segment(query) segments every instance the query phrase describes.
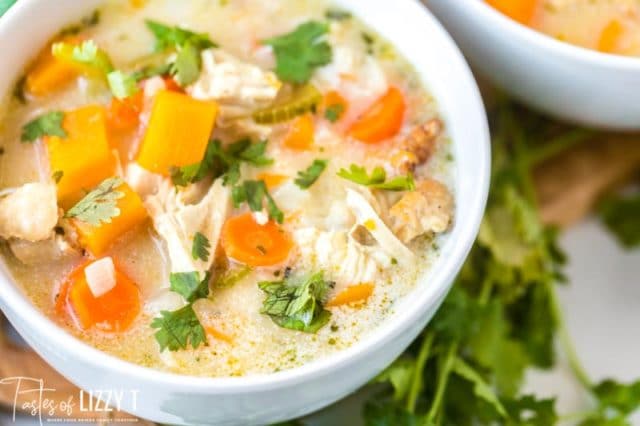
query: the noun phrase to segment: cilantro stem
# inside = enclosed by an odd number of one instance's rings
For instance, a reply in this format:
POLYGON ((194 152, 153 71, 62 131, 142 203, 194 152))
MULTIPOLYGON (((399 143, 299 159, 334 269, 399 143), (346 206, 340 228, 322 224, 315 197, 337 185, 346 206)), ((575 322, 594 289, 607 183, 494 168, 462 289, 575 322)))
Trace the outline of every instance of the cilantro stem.
POLYGON ((410 386, 407 402, 407 409, 410 413, 414 413, 418 396, 421 391, 424 367, 431 351, 431 347, 435 336, 433 332, 427 332, 423 340, 417 360, 416 359, 415 370, 412 379, 411 388, 410 386))
POLYGON ((485 278, 482 285, 481 290, 478 301, 481 306, 485 306, 488 302, 492 292, 494 283, 492 279, 485 278))
POLYGON ((575 129, 562 134, 549 142, 536 149, 532 150, 529 156, 529 162, 532 167, 535 167, 571 148, 585 141, 593 135, 593 132, 585 129, 575 129))
POLYGON ((456 354, 458 346, 458 341, 450 344, 446 353, 441 361, 442 365, 439 371, 437 379, 437 385, 435 395, 431 406, 427 416, 426 424, 433 424, 440 411, 450 374, 456 354))
POLYGON ((550 296, 551 313, 558 327, 558 333, 562 347, 566 353, 569 363, 570 368, 578 380, 584 388, 591 392, 593 384, 586 371, 581 363, 567 327, 558 298, 556 289, 554 283, 547 283, 549 298, 550 296))

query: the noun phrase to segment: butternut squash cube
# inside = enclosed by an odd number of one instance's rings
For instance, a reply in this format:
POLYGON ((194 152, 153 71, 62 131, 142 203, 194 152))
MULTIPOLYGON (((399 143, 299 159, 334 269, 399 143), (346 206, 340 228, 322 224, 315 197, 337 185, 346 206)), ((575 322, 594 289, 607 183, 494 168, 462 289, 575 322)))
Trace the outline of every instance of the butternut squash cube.
POLYGON ((196 100, 187 95, 171 91, 161 91, 156 95, 149 124, 138 155, 137 162, 143 167, 152 172, 168 176, 171 166, 180 167, 197 163, 202 160, 218 113, 218 105, 214 102, 196 100))
MULTIPOLYGON (((35 96, 42 96, 53 92, 59 89, 77 77, 79 73, 77 67, 67 62, 59 60, 52 55, 51 48, 49 44, 40 54, 28 74, 26 79, 25 86, 26 90, 31 94, 35 96)), ((77 39, 68 39, 68 43, 77 43, 77 39)))
POLYGON ((63 127, 67 134, 67 138, 62 138, 55 136, 47 137, 46 141, 49 157, 51 173, 61 176, 57 183, 57 193, 59 204, 65 209, 70 208, 85 195, 86 191, 90 190, 107 178, 115 174, 116 158, 109 145, 107 136, 106 119, 104 108, 97 106, 89 106, 65 113, 63 127))
POLYGON ((92 225, 74 218, 74 224, 78 232, 80 243, 84 247, 92 254, 97 257, 105 253, 120 236, 137 226, 145 222, 148 216, 141 199, 136 192, 133 191, 128 184, 124 183, 115 190, 123 193, 124 197, 118 199, 117 206, 120 211, 119 215, 112 218, 110 223, 102 223, 97 226, 92 225))

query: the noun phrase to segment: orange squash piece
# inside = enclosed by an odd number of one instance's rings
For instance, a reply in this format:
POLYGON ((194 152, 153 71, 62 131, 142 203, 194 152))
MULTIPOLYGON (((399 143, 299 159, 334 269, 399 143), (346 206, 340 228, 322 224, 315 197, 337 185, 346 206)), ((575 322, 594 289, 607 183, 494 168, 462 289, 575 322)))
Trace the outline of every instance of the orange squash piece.
POLYGON ((503 14, 524 25, 530 25, 538 8, 538 0, 487 0, 487 3, 503 14))
POLYGON ((221 235, 221 244, 228 257, 239 262, 253 267, 277 265, 285 261, 289 256, 293 243, 283 229, 274 222, 270 221, 264 225, 257 224, 250 212, 228 219, 224 224, 221 235))
POLYGON ((85 277, 84 270, 88 263, 72 272, 63 285, 67 285, 68 289, 66 304, 82 329, 87 330, 95 328, 105 332, 121 332, 129 328, 140 312, 141 306, 139 291, 135 283, 116 268, 116 286, 104 295, 96 298, 91 291, 85 277))
POLYGON ((384 95, 374 102, 371 106, 351 127, 347 132, 349 136, 359 141, 370 144, 376 144, 394 136, 399 132, 402 126, 406 109, 403 94, 396 88, 391 87, 384 95))
POLYGON ((193 164, 202 160, 218 114, 218 105, 214 102, 207 102, 194 99, 187 95, 171 91, 163 90, 156 95, 149 124, 136 161, 143 167, 152 172, 168 176, 171 167, 179 167, 193 164))
POLYGON ((599 38, 597 47, 600 52, 609 53, 615 53, 618 49, 620 41, 623 36, 625 32, 625 28, 619 21, 614 19, 607 24, 602 31, 599 38))
POLYGON ((93 188, 105 179, 115 174, 116 160, 108 142, 105 109, 98 106, 88 106, 66 113, 63 122, 63 127, 67 134, 67 139, 54 136, 45 138, 49 155, 50 167, 52 173, 62 172, 62 176, 57 184, 57 194, 60 205, 66 209, 71 207, 84 196, 86 191, 93 188))
MULTIPOLYGON (((67 62, 58 59, 54 57, 51 51, 51 45, 41 52, 27 76, 25 84, 26 91, 35 96, 41 96, 46 95, 59 89, 77 77, 79 73, 78 68, 67 62)), ((75 39, 67 39, 66 42, 73 43, 78 41, 75 39)))
POLYGON ((267 189, 271 190, 279 186, 288 180, 289 176, 277 174, 267 173, 262 173, 257 176, 257 178, 255 179, 264 181, 267 189))
POLYGON ((337 91, 333 90, 326 93, 323 100, 321 110, 324 117, 327 118, 326 115, 327 109, 339 107, 340 108, 339 115, 336 121, 340 121, 346 112, 348 108, 348 101, 337 91))
POLYGON ((126 131, 135 129, 139 123, 139 117, 144 105, 144 94, 142 91, 138 91, 133 95, 124 99, 120 99, 113 97, 107 111, 107 116, 109 128, 118 131, 126 131))
POLYGON ((370 283, 361 283, 361 284, 350 286, 337 295, 324 306, 329 307, 333 307, 362 302, 369 298, 373 292, 374 288, 374 285, 370 283))
POLYGON ((289 148, 297 150, 307 150, 311 148, 314 142, 314 133, 315 129, 313 117, 311 114, 306 114, 296 118, 291 122, 288 133, 286 135, 283 141, 283 145, 289 148))
POLYGON ((124 183, 115 190, 124 193, 124 197, 120 198, 117 202, 117 206, 120 211, 119 215, 112 218, 110 223, 102 223, 96 226, 74 219, 73 221, 78 233, 81 245, 89 250, 89 252, 95 256, 100 256, 106 252, 115 241, 123 234, 146 221, 147 217, 147 212, 138 194, 131 189, 128 184, 124 183))

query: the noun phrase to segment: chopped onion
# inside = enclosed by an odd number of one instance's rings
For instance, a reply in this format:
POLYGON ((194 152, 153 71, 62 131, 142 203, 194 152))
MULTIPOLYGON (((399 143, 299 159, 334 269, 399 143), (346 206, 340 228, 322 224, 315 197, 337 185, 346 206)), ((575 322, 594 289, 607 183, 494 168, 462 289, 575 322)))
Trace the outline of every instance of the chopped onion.
POLYGON ((100 297, 112 290, 116 285, 116 280, 115 267, 111 257, 105 257, 92 263, 85 268, 84 272, 87 283, 94 297, 100 297))

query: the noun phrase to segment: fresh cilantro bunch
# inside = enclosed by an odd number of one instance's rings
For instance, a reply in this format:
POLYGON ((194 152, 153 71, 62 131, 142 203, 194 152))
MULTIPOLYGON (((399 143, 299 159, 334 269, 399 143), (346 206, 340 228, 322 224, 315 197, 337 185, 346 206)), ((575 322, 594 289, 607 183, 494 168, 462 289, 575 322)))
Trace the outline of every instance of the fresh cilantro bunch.
POLYGON ((563 281, 562 268, 566 259, 556 244, 556 231, 542 224, 538 213, 531 175, 536 164, 584 138, 585 132, 574 129, 548 132, 541 130, 538 116, 515 117, 513 105, 501 106, 493 121, 494 143, 494 167, 490 197, 478 238, 450 293, 429 325, 408 350, 375 380, 377 393, 365 403, 363 414, 365 425, 507 425, 550 426, 559 422, 553 399, 539 399, 532 395, 520 395, 524 371, 529 367, 550 368, 554 366, 556 354, 554 343, 559 340, 577 379, 592 396, 595 403, 591 409, 572 417, 580 426, 629 425, 627 417, 640 406, 640 381, 629 385, 607 380, 595 385, 581 366, 570 341, 556 295, 555 285, 563 281))
POLYGON ((640 246, 640 194, 633 194, 635 195, 612 197, 607 199, 599 206, 599 214, 604 223, 623 246, 629 249, 640 246))
POLYGON ((314 274, 302 276, 287 276, 284 280, 271 282, 265 281, 258 284, 259 288, 266 293, 261 313, 269 315, 273 321, 281 327, 310 333, 314 333, 329 322, 331 313, 323 307, 329 291, 335 284, 325 280, 322 271, 314 274))

